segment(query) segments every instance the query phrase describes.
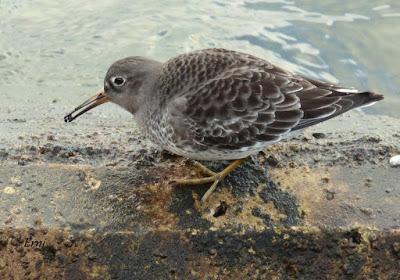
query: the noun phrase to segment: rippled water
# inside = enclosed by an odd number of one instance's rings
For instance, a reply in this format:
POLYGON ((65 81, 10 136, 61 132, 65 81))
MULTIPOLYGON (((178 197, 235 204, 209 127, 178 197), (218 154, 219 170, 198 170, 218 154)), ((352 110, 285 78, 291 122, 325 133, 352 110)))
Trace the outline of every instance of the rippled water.
POLYGON ((161 60, 165 60, 182 52, 209 47, 222 47, 255 54, 290 70, 330 81, 365 89, 370 89, 386 94, 386 100, 367 110, 371 112, 400 116, 400 6, 399 0, 351 1, 312 0, 298 1, 281 0, 247 1, 140 1, 118 0, 83 1, 15 0, 0 0, 0 105, 17 104, 47 103, 55 99, 67 105, 75 105, 99 88, 102 84, 103 76, 109 65, 118 58, 131 55, 141 55, 161 60))

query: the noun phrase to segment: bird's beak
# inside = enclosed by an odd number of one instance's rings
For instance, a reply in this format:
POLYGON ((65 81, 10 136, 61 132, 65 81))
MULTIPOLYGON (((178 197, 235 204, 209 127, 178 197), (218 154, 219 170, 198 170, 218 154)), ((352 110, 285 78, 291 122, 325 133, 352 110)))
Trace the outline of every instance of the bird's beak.
POLYGON ((109 102, 109 99, 106 94, 104 90, 102 88, 97 94, 86 101, 79 106, 74 109, 73 111, 64 117, 64 121, 67 122, 71 122, 79 116, 92 109, 104 103, 109 102))

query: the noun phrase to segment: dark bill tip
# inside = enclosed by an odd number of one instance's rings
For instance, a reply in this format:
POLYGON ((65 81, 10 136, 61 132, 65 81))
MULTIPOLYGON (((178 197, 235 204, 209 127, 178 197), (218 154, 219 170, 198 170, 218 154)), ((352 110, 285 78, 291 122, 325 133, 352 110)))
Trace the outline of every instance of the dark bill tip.
POLYGON ((71 112, 64 117, 64 122, 69 123, 67 122, 71 122, 78 117, 88 111, 100 105, 109 101, 108 97, 107 96, 104 91, 105 90, 102 90, 99 92, 94 96, 87 100, 77 107, 71 112))

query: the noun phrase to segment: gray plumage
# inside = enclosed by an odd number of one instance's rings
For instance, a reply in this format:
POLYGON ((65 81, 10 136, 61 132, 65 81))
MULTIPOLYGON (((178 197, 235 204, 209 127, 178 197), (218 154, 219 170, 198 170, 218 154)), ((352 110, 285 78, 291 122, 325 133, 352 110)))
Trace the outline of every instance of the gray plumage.
POLYGON ((104 89, 111 101, 115 102, 134 114, 143 132, 158 146, 169 151, 189 158, 201 160, 228 160, 242 158, 260 151, 268 145, 284 138, 291 132, 316 124, 341 114, 347 111, 382 99, 382 96, 371 92, 362 92, 333 85, 293 74, 264 60, 248 54, 222 49, 207 49, 181 55, 171 59, 164 64, 139 57, 130 57, 117 61, 111 66, 106 75, 104 89), (114 84, 115 77, 123 77, 126 81, 121 87, 114 84))

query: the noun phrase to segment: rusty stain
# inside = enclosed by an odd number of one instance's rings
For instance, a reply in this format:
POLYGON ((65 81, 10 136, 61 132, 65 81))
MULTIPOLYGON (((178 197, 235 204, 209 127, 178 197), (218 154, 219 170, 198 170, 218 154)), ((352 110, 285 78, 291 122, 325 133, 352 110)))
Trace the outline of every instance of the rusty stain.
POLYGON ((14 194, 16 193, 16 189, 15 188, 11 186, 8 186, 3 188, 3 193, 10 195, 14 194))
POLYGON ((90 189, 94 191, 98 189, 101 185, 101 180, 99 180, 93 177, 87 176, 86 177, 86 183, 90 188, 90 189))
POLYGON ((318 225, 324 216, 336 215, 341 212, 340 205, 335 203, 335 199, 331 200, 327 199, 326 191, 333 191, 336 193, 346 193, 349 187, 344 182, 335 182, 330 179, 331 174, 335 172, 333 168, 326 168, 328 167, 312 169, 306 166, 299 166, 299 167, 287 169, 283 168, 272 168, 270 171, 270 175, 272 179, 279 183, 282 188, 293 193, 300 203, 300 207, 304 211, 305 215, 304 221, 311 225, 318 225))

